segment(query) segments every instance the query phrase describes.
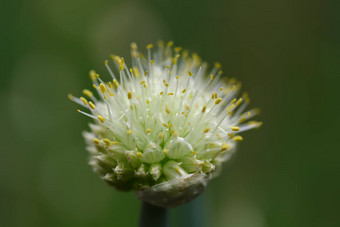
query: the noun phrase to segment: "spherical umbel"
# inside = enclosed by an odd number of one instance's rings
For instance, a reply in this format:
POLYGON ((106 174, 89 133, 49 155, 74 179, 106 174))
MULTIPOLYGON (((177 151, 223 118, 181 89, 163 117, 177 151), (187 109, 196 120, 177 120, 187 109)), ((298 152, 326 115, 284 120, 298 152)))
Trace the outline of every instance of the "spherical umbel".
POLYGON ((257 128, 263 123, 249 120, 259 112, 255 109, 245 111, 249 101, 246 92, 239 98, 240 82, 233 78, 229 79, 221 78, 222 73, 220 64, 216 63, 209 73, 206 65, 196 54, 190 55, 179 47, 172 48, 173 42, 166 44, 159 42, 157 50, 152 51, 154 45, 148 44, 146 58, 137 49, 137 45, 132 42, 132 67, 128 68, 123 58, 114 55, 110 55, 111 61, 105 60, 105 65, 112 78, 110 82, 104 82, 95 71, 90 71, 90 75, 96 95, 87 89, 83 90, 84 97, 79 98, 69 95, 70 99, 85 108, 88 112, 77 111, 95 120, 90 125, 90 132, 83 132, 90 155, 90 164, 95 172, 99 174, 104 181, 120 190, 135 190, 137 197, 154 205, 164 207, 173 207, 189 201, 201 193, 204 189, 208 180, 213 176, 217 175, 222 163, 227 160, 235 150, 237 142, 244 140, 239 133, 253 128, 257 128))

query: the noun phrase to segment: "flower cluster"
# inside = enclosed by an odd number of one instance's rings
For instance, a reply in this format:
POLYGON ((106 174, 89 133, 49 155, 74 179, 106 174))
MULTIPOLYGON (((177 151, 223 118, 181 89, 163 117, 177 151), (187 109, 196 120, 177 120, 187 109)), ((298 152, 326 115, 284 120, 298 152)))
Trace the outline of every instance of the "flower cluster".
POLYGON ((87 145, 87 149, 90 153, 90 164, 103 180, 120 190, 135 190, 138 197, 158 206, 169 207, 176 206, 192 199, 203 191, 208 179, 215 175, 221 167, 221 163, 228 159, 235 150, 236 144, 244 139, 238 133, 261 126, 261 122, 247 121, 259 112, 255 109, 245 111, 249 101, 247 94, 239 95, 241 83, 233 78, 229 79, 221 77, 222 73, 220 64, 216 63, 209 73, 206 65, 196 54, 191 54, 179 47, 174 47, 172 42, 165 44, 159 41, 157 50, 153 51, 153 44, 147 45, 147 52, 146 56, 139 52, 135 43, 131 43, 132 67, 128 68, 124 58, 114 55, 109 56, 112 61, 106 60, 105 65, 112 78, 109 82, 104 82, 96 72, 90 70, 90 75, 96 94, 87 89, 83 90, 84 96, 79 98, 69 95, 70 99, 85 108, 88 111, 77 111, 95 120, 90 125, 91 132, 83 132, 87 145))

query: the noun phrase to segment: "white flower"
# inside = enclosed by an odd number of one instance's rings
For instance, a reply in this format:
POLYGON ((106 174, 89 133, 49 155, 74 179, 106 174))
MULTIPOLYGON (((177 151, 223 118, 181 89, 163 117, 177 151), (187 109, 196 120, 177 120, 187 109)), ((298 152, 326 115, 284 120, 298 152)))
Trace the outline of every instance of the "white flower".
POLYGON ((87 149, 90 153, 90 164, 103 180, 120 190, 135 190, 139 198, 158 206, 169 207, 181 204, 192 199, 203 191, 207 182, 221 167, 221 163, 229 158, 231 154, 235 151, 236 143, 244 139, 238 133, 247 130, 259 127, 262 122, 246 121, 257 114, 256 109, 245 111, 249 101, 248 95, 238 96, 241 85, 236 79, 222 80, 221 75, 220 64, 216 63, 212 70, 208 73, 206 64, 195 54, 190 56, 187 51, 183 51, 178 47, 172 48, 172 41, 165 45, 160 41, 157 50, 151 51, 154 45, 148 44, 146 58, 137 49, 137 45, 132 42, 132 68, 128 68, 123 58, 111 54, 112 62, 105 60, 105 65, 113 79, 109 82, 105 82, 93 71, 89 71, 97 96, 87 89, 83 91, 85 97, 76 98, 70 95, 70 99, 87 109, 87 112, 77 111, 95 120, 90 124, 91 132, 83 133, 87 143, 87 149))

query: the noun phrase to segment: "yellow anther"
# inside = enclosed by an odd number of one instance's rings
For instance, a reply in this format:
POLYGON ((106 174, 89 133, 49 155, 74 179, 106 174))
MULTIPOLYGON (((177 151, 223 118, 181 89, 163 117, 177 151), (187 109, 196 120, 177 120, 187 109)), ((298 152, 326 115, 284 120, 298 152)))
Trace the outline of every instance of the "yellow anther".
POLYGON ((133 70, 132 69, 131 67, 129 70, 131 74, 133 70))
POLYGON ((204 105, 202 109, 202 113, 204 113, 206 110, 206 105, 204 105))
POLYGON ((211 80, 215 79, 214 78, 214 75, 210 75, 211 80))
POLYGON ((146 128, 146 133, 150 133, 151 131, 151 129, 149 127, 147 130, 146 128))
POLYGON ((168 47, 170 47, 175 43, 173 41, 169 41, 167 44, 168 47))
POLYGON ((240 129, 240 128, 236 126, 232 126, 231 129, 233 131, 239 131, 240 129))
POLYGON ((263 122, 258 122, 258 126, 255 128, 258 128, 262 126, 263 124, 263 122))
POLYGON ((104 63, 105 66, 109 65, 108 64, 108 60, 105 60, 104 63))
POLYGON ((146 103, 149 104, 150 102, 149 98, 148 100, 147 98, 146 103))
POLYGON ((149 49, 153 48, 153 44, 149 44, 145 47, 148 49, 149 49))
POLYGON ((186 50, 185 49, 182 53, 182 55, 184 59, 188 57, 188 51, 186 50))
POLYGON ((193 76, 193 75, 191 71, 187 71, 189 76, 193 76))
POLYGON ((244 92, 242 96, 246 103, 249 103, 250 101, 249 96, 248 98, 248 93, 244 92))
POLYGON ((220 69, 218 72, 218 75, 222 75, 223 73, 222 69, 221 71, 220 69))
POLYGON ((221 64, 218 62, 216 62, 215 65, 216 68, 219 69, 221 68, 221 64))
POLYGON ((184 89, 183 88, 182 93, 185 93, 186 91, 186 89, 184 89))
POLYGON ((238 106, 242 103, 243 99, 241 98, 236 102, 236 106, 238 106))
POLYGON ((108 87, 110 88, 114 87, 113 86, 111 82, 108 82, 108 87))
POLYGON ((95 74, 96 76, 96 72, 94 70, 90 70, 89 73, 90 79, 93 81, 97 80, 96 79, 95 74))
POLYGON ((159 133, 158 136, 159 139, 162 139, 164 137, 164 133, 159 133))
POLYGON ((196 155, 198 153, 194 150, 193 150, 190 152, 194 155, 196 155))
POLYGON ((222 146, 221 151, 222 151, 226 150, 230 148, 230 145, 229 145, 225 143, 223 143, 222 146))
POLYGON ((163 91, 162 92, 161 90, 160 95, 163 95, 163 91))
POLYGON ((155 64, 155 61, 154 60, 150 60, 151 63, 154 64, 155 64))
POLYGON ((251 121, 250 120, 247 124, 251 126, 252 125, 257 125, 256 128, 259 128, 263 123, 264 122, 251 121))
POLYGON ((170 110, 168 109, 168 105, 166 105, 166 110, 165 108, 166 113, 170 114, 170 110))
POLYGON ((83 97, 80 97, 80 100, 85 104, 83 105, 88 105, 88 101, 83 97))
POLYGON ((249 118, 251 115, 251 113, 249 112, 247 114, 249 118))
POLYGON ((175 168, 174 166, 175 171, 179 174, 182 175, 182 174, 178 166, 176 166, 175 168))
POLYGON ((132 98, 132 94, 130 90, 128 93, 128 99, 131 100, 132 98))
POLYGON ((170 92, 169 94, 168 92, 168 95, 172 95, 174 94, 170 92))
POLYGON ((165 67, 165 68, 170 69, 170 66, 168 65, 166 66, 165 67))
POLYGON ((222 100, 222 98, 219 98, 215 100, 215 104, 219 104, 222 100))
POLYGON ((198 54, 194 53, 193 54, 192 56, 194 60, 199 62, 199 64, 201 60, 198 54))
POLYGON ((93 94, 90 90, 86 89, 85 89, 82 91, 84 95, 90 98, 94 95, 93 94))
POLYGON ((229 81, 230 84, 235 84, 237 82, 236 78, 231 78, 229 81))
POLYGON ((236 135, 234 133, 230 134, 229 132, 228 135, 231 139, 232 138, 236 135))
POLYGON ((74 100, 74 96, 72 94, 68 94, 68 98, 72 101, 74 100))
POLYGON ((116 88, 120 87, 119 86, 119 85, 116 79, 113 79, 113 83, 116 88))
POLYGON ((99 141, 96 137, 94 140, 93 138, 93 142, 98 145, 100 144, 100 139, 99 141))
POLYGON ((216 134, 216 136, 220 141, 222 139, 220 135, 218 134, 216 134))
POLYGON ((235 97, 231 102, 231 103, 235 103, 237 100, 235 97))
POLYGON ((165 127, 168 127, 168 124, 165 123, 161 124, 165 127))
POLYGON ((243 123, 248 119, 244 117, 242 118, 240 118, 238 122, 241 124, 242 123, 243 123))
POLYGON ((177 74, 176 79, 179 79, 179 76, 177 74))
POLYGON ((147 76, 149 71, 145 71, 144 75, 147 76))
POLYGON ((130 44, 132 49, 135 50, 137 49, 137 44, 134 42, 133 42, 130 44))
POLYGON ((204 129, 203 133, 206 133, 210 131, 210 128, 208 127, 204 129))
POLYGON ((221 88, 218 90, 222 91, 223 89, 223 87, 219 87, 221 88))
POLYGON ((243 139, 243 137, 241 136, 237 136, 233 137, 233 140, 236 142, 242 141, 243 139))
POLYGON ((190 111, 190 107, 187 105, 185 105, 185 108, 189 111, 190 111))
POLYGON ((176 52, 180 52, 182 49, 182 47, 175 47, 174 50, 176 52))
POLYGON ((122 57, 119 62, 119 71, 122 71, 124 68, 124 58, 122 57))
POLYGON ((109 146, 107 147, 111 146, 111 141, 110 140, 106 138, 107 139, 103 139, 104 142, 106 146, 109 146))
POLYGON ((105 118, 103 116, 99 115, 97 117, 103 124, 105 122, 105 118))
POLYGON ((137 157, 140 157, 138 158, 142 157, 142 153, 141 152, 138 152, 136 153, 137 157))
POLYGON ((89 105, 91 109, 95 109, 95 106, 90 100, 89 105))
POLYGON ((135 76, 135 77, 139 78, 140 77, 140 73, 138 68, 135 66, 132 68, 133 73, 135 76))
POLYGON ((168 151, 165 147, 163 150, 164 155, 165 154, 169 153, 168 152, 168 151))
POLYGON ((236 90, 236 85, 233 85, 232 88, 232 90, 236 90))
POLYGON ((102 83, 100 83, 99 88, 100 86, 100 91, 103 93, 105 93, 106 89, 107 90, 105 85, 102 83))
POLYGON ((229 106, 226 110, 228 113, 232 111, 231 110, 235 107, 235 104, 233 104, 229 106))
POLYGON ((133 134, 132 133, 132 130, 128 130, 127 133, 129 135, 133 134))
POLYGON ((109 57, 112 59, 110 60, 114 60, 115 56, 114 54, 110 54, 109 57))
POLYGON ((216 100, 217 96, 217 93, 214 93, 214 97, 216 100))
POLYGON ((94 84, 92 84, 93 88, 97 89, 97 86, 94 84))

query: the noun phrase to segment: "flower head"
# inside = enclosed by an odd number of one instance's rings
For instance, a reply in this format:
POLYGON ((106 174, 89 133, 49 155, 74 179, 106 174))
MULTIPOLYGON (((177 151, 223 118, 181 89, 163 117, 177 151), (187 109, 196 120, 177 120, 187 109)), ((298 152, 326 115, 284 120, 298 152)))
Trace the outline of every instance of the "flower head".
POLYGON ((220 64, 216 63, 209 73, 206 65, 196 54, 190 55, 179 47, 172 48, 173 42, 165 43, 159 42, 157 50, 152 51, 154 45, 148 44, 146 56, 139 52, 135 43, 131 43, 132 67, 128 67, 124 58, 114 55, 110 56, 112 61, 105 60, 105 66, 112 78, 109 82, 104 82, 96 72, 90 70, 90 75, 96 95, 89 90, 83 90, 84 96, 79 98, 69 95, 70 99, 84 107, 87 111, 77 110, 95 121, 89 124, 91 131, 83 133, 87 143, 87 149, 90 153, 90 164, 103 180, 120 190, 136 190, 137 197, 158 206, 167 207, 176 206, 192 199, 202 192, 205 187, 207 180, 214 176, 221 167, 221 163, 228 159, 235 150, 237 142, 244 140, 238 133, 261 126, 261 122, 247 121, 259 112, 255 109, 244 111, 250 101, 246 93, 239 97, 240 83, 234 78, 221 80, 222 73, 220 64))

